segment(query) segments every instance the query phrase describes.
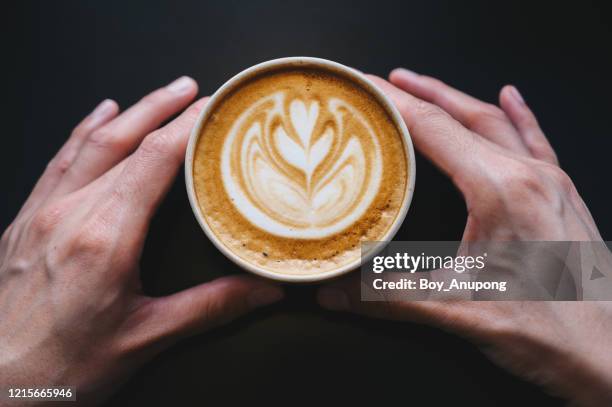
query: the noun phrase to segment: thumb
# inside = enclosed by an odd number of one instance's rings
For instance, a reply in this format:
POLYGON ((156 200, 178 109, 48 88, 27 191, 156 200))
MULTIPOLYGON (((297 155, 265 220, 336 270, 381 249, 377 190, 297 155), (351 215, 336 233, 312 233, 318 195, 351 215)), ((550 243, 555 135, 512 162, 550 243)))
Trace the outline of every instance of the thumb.
POLYGON ((270 282, 247 275, 239 275, 220 278, 208 283, 202 284, 166 297, 152 299, 146 304, 145 321, 140 330, 147 338, 142 340, 149 343, 156 342, 161 339, 177 339, 195 334, 226 323, 257 308, 279 301, 284 295, 282 288, 270 282))
MULTIPOLYGON (((476 327, 484 327, 489 324, 486 313, 482 312, 482 307, 478 302, 462 299, 454 294, 444 293, 437 295, 425 291, 422 299, 415 298, 407 299, 405 294, 391 294, 382 296, 375 300, 370 296, 363 297, 364 292, 372 289, 362 282, 359 273, 354 273, 318 289, 317 300, 322 307, 332 311, 342 311, 380 319, 414 322, 434 326, 466 336, 472 335, 476 327)), ((442 281, 448 275, 439 270, 433 270, 418 277, 428 279, 432 281, 442 281)))

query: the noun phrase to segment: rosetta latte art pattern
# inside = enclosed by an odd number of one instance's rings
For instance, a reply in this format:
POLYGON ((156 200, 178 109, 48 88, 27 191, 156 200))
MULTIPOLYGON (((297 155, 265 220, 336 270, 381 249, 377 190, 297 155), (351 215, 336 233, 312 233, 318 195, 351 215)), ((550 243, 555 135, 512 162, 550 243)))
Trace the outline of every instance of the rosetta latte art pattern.
POLYGON ((255 226, 277 236, 301 239, 316 239, 328 237, 343 230, 359 220, 377 195, 381 183, 382 171, 381 150, 377 136, 365 116, 348 103, 338 98, 306 98, 302 95, 293 95, 280 91, 258 100, 239 115, 231 127, 223 145, 221 165, 224 188, 238 211, 255 226))

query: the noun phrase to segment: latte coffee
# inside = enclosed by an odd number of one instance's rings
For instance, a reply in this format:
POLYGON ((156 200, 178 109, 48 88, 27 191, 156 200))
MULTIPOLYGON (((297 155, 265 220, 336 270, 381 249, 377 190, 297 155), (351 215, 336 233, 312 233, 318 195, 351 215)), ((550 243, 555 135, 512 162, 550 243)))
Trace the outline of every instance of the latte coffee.
POLYGON ((280 280, 310 281, 334 275, 359 265, 362 241, 378 241, 390 239, 403 219, 412 192, 414 165, 412 149, 407 131, 393 107, 362 75, 341 65, 312 58, 287 58, 238 75, 213 96, 194 131, 187 156, 188 186, 198 219, 211 239, 230 258, 252 271, 280 280))

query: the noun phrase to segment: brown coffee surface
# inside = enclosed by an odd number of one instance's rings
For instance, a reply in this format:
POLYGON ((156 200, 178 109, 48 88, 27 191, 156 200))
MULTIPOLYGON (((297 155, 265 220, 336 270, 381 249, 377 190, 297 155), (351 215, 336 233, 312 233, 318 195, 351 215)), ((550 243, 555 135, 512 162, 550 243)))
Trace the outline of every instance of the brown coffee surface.
POLYGON ((385 237, 401 209, 407 188, 409 163, 403 138, 389 113, 367 89, 341 74, 317 68, 295 67, 260 73, 235 86, 216 101, 202 127, 195 149, 193 171, 194 188, 201 213, 212 231, 225 247, 246 262, 278 274, 301 275, 328 272, 360 259, 362 241, 377 241, 385 237))

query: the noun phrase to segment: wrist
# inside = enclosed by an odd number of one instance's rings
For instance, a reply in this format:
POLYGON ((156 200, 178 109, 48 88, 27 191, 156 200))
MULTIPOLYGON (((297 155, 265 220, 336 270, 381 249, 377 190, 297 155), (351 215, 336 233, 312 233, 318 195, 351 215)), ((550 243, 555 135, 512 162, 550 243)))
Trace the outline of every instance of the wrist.
POLYGON ((571 364, 573 371, 567 378, 569 391, 567 396, 572 405, 581 406, 591 406, 595 407, 607 405, 612 405, 612 373, 598 362, 582 358, 571 364))
POLYGON ((502 321, 501 328, 489 333, 485 339, 487 346, 482 349, 493 361, 515 373, 541 386, 550 393, 568 400, 574 405, 583 406, 612 405, 612 356, 609 351, 612 335, 612 302, 563 302, 541 301, 535 302, 508 303, 502 321))
POLYGON ((532 336, 535 351, 533 354, 534 360, 542 366, 544 385, 553 393, 568 399, 571 405, 584 406, 593 406, 612 405, 612 358, 609 353, 612 331, 612 312, 611 303, 599 302, 563 302, 550 304, 555 312, 545 324, 549 329, 538 327, 538 333, 532 336))

